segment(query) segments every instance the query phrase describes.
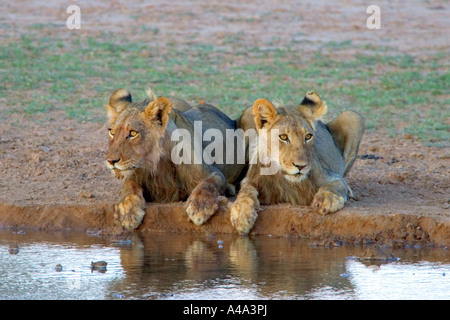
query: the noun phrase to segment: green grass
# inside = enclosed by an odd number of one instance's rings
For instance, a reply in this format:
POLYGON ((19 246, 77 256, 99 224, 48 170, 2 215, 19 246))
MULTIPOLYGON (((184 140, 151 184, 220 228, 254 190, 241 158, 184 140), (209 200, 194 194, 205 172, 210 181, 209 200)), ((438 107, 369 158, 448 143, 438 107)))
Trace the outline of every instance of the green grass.
MULTIPOLYGON (((408 133, 415 135, 428 144, 441 145, 449 141, 449 91, 450 75, 445 65, 447 55, 444 51, 431 55, 423 62, 409 55, 392 52, 385 48, 370 51, 371 45, 360 46, 361 52, 343 60, 334 58, 326 52, 358 48, 351 41, 331 42, 321 47, 310 59, 294 50, 276 48, 262 50, 258 48, 236 46, 231 38, 224 42, 234 50, 227 50, 208 44, 191 45, 182 49, 170 43, 163 51, 157 44, 130 42, 126 38, 105 34, 105 37, 80 39, 75 37, 64 42, 48 36, 40 37, 22 36, 20 40, 0 47, 0 96, 6 103, 4 115, 11 112, 20 112, 31 115, 62 111, 66 117, 82 121, 105 121, 104 106, 112 92, 119 87, 127 87, 136 99, 143 99, 146 88, 150 87, 159 95, 174 95, 194 104, 202 100, 217 106, 230 116, 236 118, 244 108, 251 105, 256 98, 282 99, 286 104, 298 104, 307 90, 317 91, 329 106, 328 120, 343 110, 352 109, 361 113, 366 119, 369 131, 384 128, 392 135, 408 133)), ((38 30, 46 25, 37 25, 38 30)), ((0 115, 0 120, 4 120, 5 116, 0 115)))

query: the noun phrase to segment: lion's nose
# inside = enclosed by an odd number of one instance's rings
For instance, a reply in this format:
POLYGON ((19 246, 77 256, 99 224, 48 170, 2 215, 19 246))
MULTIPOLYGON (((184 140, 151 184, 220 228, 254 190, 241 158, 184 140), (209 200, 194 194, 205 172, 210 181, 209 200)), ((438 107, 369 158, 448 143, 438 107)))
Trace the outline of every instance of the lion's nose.
POLYGON ((109 159, 108 157, 107 162, 113 166, 114 165, 120 161, 121 160, 120 158, 116 159, 115 158, 109 159))
POLYGON ((302 165, 294 163, 292 163, 293 165, 294 166, 298 168, 299 170, 300 171, 306 167, 306 165, 302 165))

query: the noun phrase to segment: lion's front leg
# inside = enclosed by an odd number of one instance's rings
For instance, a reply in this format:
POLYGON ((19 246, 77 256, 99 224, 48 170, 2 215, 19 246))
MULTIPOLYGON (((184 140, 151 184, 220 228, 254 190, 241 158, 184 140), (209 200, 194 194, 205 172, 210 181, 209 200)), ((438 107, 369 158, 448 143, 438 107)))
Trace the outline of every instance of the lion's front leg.
POLYGON ((117 222, 127 230, 133 230, 139 227, 142 222, 145 215, 145 200, 143 196, 143 191, 142 187, 138 185, 135 181, 128 180, 124 182, 122 193, 122 198, 121 202, 116 205, 114 217, 116 222, 117 222))
POLYGON ((344 180, 337 180, 339 181, 334 181, 326 185, 321 187, 315 195, 311 204, 312 207, 316 209, 319 214, 324 215, 333 213, 343 208, 347 198, 348 187, 344 180))
POLYGON ((219 208, 221 203, 224 199, 222 195, 225 189, 226 183, 225 178, 220 173, 214 173, 209 177, 202 180, 195 188, 187 200, 186 205, 186 211, 191 221, 195 224, 199 226, 205 223, 219 208))
POLYGON ((232 224, 238 232, 240 234, 244 235, 249 233, 253 226, 257 218, 257 212, 260 208, 260 204, 258 198, 258 192, 255 187, 249 184, 242 185, 242 187, 235 201, 230 208, 230 218, 232 224))

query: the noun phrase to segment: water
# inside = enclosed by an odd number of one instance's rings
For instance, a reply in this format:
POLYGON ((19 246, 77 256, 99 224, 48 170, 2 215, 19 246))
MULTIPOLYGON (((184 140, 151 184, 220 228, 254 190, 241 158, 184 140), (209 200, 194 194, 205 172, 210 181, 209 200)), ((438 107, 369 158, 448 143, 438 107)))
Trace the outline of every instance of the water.
POLYGON ((415 248, 390 251, 397 259, 390 261, 364 261, 354 258, 362 255, 365 248, 347 245, 336 248, 312 247, 304 240, 262 236, 251 239, 244 237, 215 235, 142 234, 133 236, 132 243, 112 243, 110 239, 73 232, 46 233, 42 232, 14 232, 10 230, 0 230, 0 299, 177 299, 437 299, 450 299, 450 252, 445 249, 415 248), (91 270, 91 261, 107 261, 107 271, 91 270), (56 271, 56 264, 62 264, 62 271, 56 271), (14 244, 18 244, 19 252, 14 253, 14 244))

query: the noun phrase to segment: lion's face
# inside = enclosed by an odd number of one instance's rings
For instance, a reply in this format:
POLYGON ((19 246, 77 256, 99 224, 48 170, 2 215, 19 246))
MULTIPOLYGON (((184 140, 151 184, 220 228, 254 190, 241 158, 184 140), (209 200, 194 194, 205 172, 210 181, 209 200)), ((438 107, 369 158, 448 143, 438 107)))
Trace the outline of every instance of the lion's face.
POLYGON ((306 178, 311 170, 313 161, 312 156, 312 150, 314 142, 314 118, 306 116, 298 110, 294 109, 281 108, 277 110, 270 101, 263 99, 258 99, 254 104, 253 109, 255 124, 258 130, 267 130, 266 135, 272 138, 270 143, 267 144, 268 148, 267 153, 269 155, 273 148, 278 146, 278 152, 271 154, 276 156, 274 160, 279 164, 279 172, 288 180, 292 182, 299 182, 306 178))
POLYGON ((275 129, 278 130, 278 139, 279 157, 278 161, 281 168, 281 172, 286 179, 295 182, 306 178, 311 169, 311 164, 310 155, 314 140, 314 132, 310 125, 306 121, 302 121, 293 116, 281 116, 280 118, 272 127, 268 128, 268 133, 271 134, 271 131, 275 129))
POLYGON ((147 170, 153 173, 156 169, 163 151, 162 144, 171 107, 170 101, 166 98, 161 97, 147 104, 143 110, 139 104, 133 104, 131 101, 131 96, 127 90, 120 89, 113 93, 107 106, 108 114, 110 118, 108 129, 108 135, 109 143, 106 158, 106 164, 108 168, 112 170, 117 177, 121 178, 125 178, 138 168, 147 170))

